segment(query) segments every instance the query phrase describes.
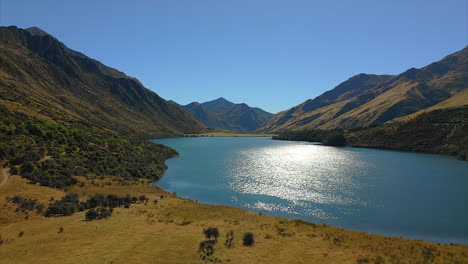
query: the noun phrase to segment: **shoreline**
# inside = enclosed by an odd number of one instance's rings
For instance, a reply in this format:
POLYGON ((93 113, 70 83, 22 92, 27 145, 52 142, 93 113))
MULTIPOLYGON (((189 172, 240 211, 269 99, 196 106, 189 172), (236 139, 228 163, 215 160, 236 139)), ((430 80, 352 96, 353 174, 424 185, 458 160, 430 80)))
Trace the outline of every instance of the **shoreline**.
MULTIPOLYGON (((449 245, 454 243, 468 246, 468 238, 447 237, 428 235, 407 235, 403 233, 388 231, 379 232, 377 228, 367 230, 367 229, 352 228, 343 226, 314 221, 315 220, 308 220, 306 216, 286 214, 280 212, 276 213, 274 211, 262 210, 257 210, 244 206, 245 207, 222 203, 215 203, 207 201, 201 201, 204 203, 217 206, 227 206, 256 213, 293 220, 299 220, 315 224, 323 224, 332 226, 336 228, 342 228, 346 230, 365 233, 369 234, 395 238, 399 238, 417 241, 423 241, 431 243, 439 243, 449 245)), ((407 151, 395 150, 391 149, 369 148, 370 149, 385 151, 392 151, 397 152, 418 154, 433 155, 438 155, 444 158, 452 159, 456 159, 455 157, 436 153, 423 153, 407 151)), ((189 199, 197 202, 200 201, 194 198, 179 196, 177 196, 183 199, 189 199)), ((149 182, 150 185, 160 188, 163 188, 157 185, 158 181, 149 182)), ((297 142, 316 143, 322 145, 320 142, 296 141, 297 142)), ((165 190, 168 192, 177 193, 177 190, 165 190)), ((352 146, 343 146, 349 148, 355 148, 352 146)), ((290 142, 294 140, 286 140, 290 142)), ((165 173, 160 177, 164 177, 165 173)))
MULTIPOLYGON (((221 233, 220 240, 216 245, 215 256, 224 262, 239 263, 388 263, 399 262, 420 263, 429 259, 437 263, 468 262, 468 246, 461 244, 440 244, 424 241, 378 235, 360 231, 349 230, 327 225, 310 223, 302 220, 271 216, 236 207, 201 203, 191 199, 183 198, 151 184, 151 180, 139 181, 127 186, 112 183, 113 177, 107 177, 103 179, 78 176, 78 181, 85 186, 74 185, 67 192, 74 192, 86 197, 95 193, 116 194, 146 195, 150 202, 133 204, 130 208, 116 208, 113 215, 107 219, 92 221, 83 221, 85 212, 78 212, 70 216, 48 218, 33 214, 26 220, 20 212, 15 213, 11 203, 4 207, 0 207, 0 236, 5 242, 0 247, 0 257, 7 263, 49 263, 53 262, 68 263, 102 263, 106 262, 127 263, 138 263, 154 261, 165 263, 203 263, 197 250, 198 243, 203 240, 202 230, 211 226, 218 227, 221 233), (242 235, 247 231, 255 234, 255 245, 251 247, 242 246, 242 235), (227 248, 223 246, 224 236, 230 230, 235 230, 234 248, 227 248), (62 233, 57 232, 60 226, 64 229, 62 233), (68 254, 62 255, 65 247, 68 254), (20 231, 25 234, 18 237, 20 231)), ((28 198, 33 195, 42 203, 47 203, 51 196, 59 200, 66 192, 41 186, 28 184, 26 180, 16 175, 12 175, 0 194, 0 199, 14 195, 20 195, 28 198)))
POLYGON ((266 216, 279 218, 292 221, 302 221, 310 224, 327 226, 335 228, 342 229, 346 231, 359 232, 364 234, 371 235, 380 236, 388 238, 402 239, 414 241, 421 241, 429 243, 448 245, 455 244, 461 245, 468 246, 468 238, 462 240, 466 240, 465 242, 453 241, 443 241, 436 238, 432 240, 419 237, 408 237, 403 234, 387 234, 370 231, 365 231, 357 229, 348 228, 331 224, 315 222, 298 217, 271 214, 265 211, 256 211, 252 209, 224 204, 213 203, 200 201, 195 199, 181 196, 178 195, 177 192, 171 192, 163 188, 152 184, 158 181, 154 181, 152 182, 148 182, 149 186, 155 187, 169 194, 175 195, 175 197, 182 199, 189 200, 193 202, 203 204, 215 206, 220 206, 243 210, 249 212, 266 216))

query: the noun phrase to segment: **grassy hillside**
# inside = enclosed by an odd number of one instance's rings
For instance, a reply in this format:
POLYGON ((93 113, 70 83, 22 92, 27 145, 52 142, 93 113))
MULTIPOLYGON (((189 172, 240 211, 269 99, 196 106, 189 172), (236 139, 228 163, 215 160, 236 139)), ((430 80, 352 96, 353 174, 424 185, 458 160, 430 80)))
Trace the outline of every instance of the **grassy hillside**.
POLYGON ((42 119, 40 114, 11 106, 1 107, 0 124, 0 167, 0 197, 0 258, 3 263, 179 263, 398 263, 464 263, 468 261, 468 245, 443 245, 420 241, 380 236, 296 220, 290 220, 263 215, 232 207, 201 204, 196 201, 180 198, 161 189, 148 185, 149 181, 157 179, 165 168, 163 161, 177 153, 165 147, 118 135, 112 132, 78 122, 67 124, 61 124, 49 119, 42 119), (205 237, 202 231, 215 226, 220 234, 216 241, 205 237), (254 235, 253 245, 245 246, 242 238, 248 231, 254 235), (101 220, 88 220, 96 212, 106 212, 101 220), (200 249, 200 245, 214 246, 214 254, 200 249), (118 204, 111 206, 111 198, 118 204))
POLYGON ((416 117, 421 114, 430 112, 435 110, 442 109, 453 108, 468 105, 468 89, 466 89, 445 100, 433 106, 424 109, 409 115, 399 118, 395 119, 395 121, 401 121, 410 120, 416 117))
POLYGON ((195 201, 179 198, 160 189, 149 186, 144 182, 136 182, 127 186, 120 185, 111 178, 97 179, 78 177, 78 181, 83 184, 70 187, 68 191, 77 193, 81 199, 86 199, 97 193, 136 196, 145 195, 149 202, 135 202, 128 208, 115 208, 111 217, 102 220, 84 221, 85 212, 79 212, 69 216, 48 218, 31 212, 27 214, 20 211, 15 212, 16 204, 7 202, 5 198, 17 195, 27 198, 31 197, 44 204, 51 203, 50 198, 61 199, 66 193, 53 189, 29 184, 23 179, 13 175, 6 185, 1 187, 0 198, 2 205, 0 209, 0 258, 4 264, 18 263, 198 263, 378 263, 466 263, 468 259, 468 247, 461 245, 444 245, 399 238, 393 238, 352 231, 300 221, 267 216, 231 207, 200 204, 195 201), (206 257, 199 249, 200 243, 207 240, 202 231, 210 227, 217 227, 220 234, 214 246, 214 254, 206 257), (252 232, 254 236, 254 246, 243 246, 243 235, 247 232, 252 232), (229 231, 233 231, 234 236, 230 247, 225 246, 226 236, 229 231))
POLYGON ((400 150, 447 154, 457 156, 462 159, 468 160, 468 106, 440 109, 417 115, 416 117, 407 119, 402 121, 397 121, 373 128, 364 129, 348 133, 346 137, 349 145, 359 147, 371 147, 400 150))
POLYGON ((301 104, 288 110, 279 113, 261 127, 258 131, 267 132, 275 132, 303 128, 312 128, 331 129, 339 127, 346 129, 381 124, 392 119, 408 115, 435 105, 467 89, 468 77, 468 48, 465 48, 423 68, 419 69, 412 68, 396 76, 386 75, 373 75, 361 74, 353 77, 313 100, 308 100, 301 104))
POLYGON ((136 79, 129 77, 115 69, 106 66, 80 53, 70 49, 53 37, 45 33, 37 34, 38 30, 30 30, 34 35, 25 30, 14 27, 0 27, 0 99, 9 104, 15 103, 48 117, 62 122, 85 121, 100 127, 127 134, 134 134, 144 137, 153 137, 179 135, 186 133, 199 133, 204 131, 204 127, 187 113, 167 102, 156 94, 142 86, 136 79))

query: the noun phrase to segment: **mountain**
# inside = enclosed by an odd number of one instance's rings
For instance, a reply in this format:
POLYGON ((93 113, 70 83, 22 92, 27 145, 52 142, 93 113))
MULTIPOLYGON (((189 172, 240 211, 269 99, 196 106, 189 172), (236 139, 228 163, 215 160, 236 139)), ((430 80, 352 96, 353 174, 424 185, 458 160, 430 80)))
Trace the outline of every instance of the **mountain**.
POLYGON ((420 152, 435 153, 457 156, 459 159, 468 160, 468 101, 465 101, 463 106, 447 107, 441 107, 434 110, 427 110, 415 116, 393 121, 376 127, 353 131, 349 131, 346 136, 348 145, 358 147, 368 147, 420 152))
POLYGON ((259 108, 251 107, 246 104, 235 104, 221 97, 220 98, 203 103, 193 102, 184 106, 171 101, 175 105, 190 113, 193 117, 208 127, 223 130, 227 130, 246 133, 252 132, 256 130, 270 118, 274 115, 259 108))
POLYGON ((235 104, 227 100, 222 97, 219 98, 211 101, 210 101, 203 103, 203 106, 208 109, 215 112, 225 112, 235 105, 235 104))
POLYGON ((10 27, 0 27, 0 103, 10 109, 21 112, 66 123, 79 120, 103 128, 127 134, 131 134, 143 137, 156 137, 180 135, 186 133, 198 133, 204 131, 205 127, 200 123, 192 118, 189 114, 160 97, 155 93, 146 88, 137 80, 67 47, 53 36, 38 28, 29 28, 25 30, 12 26, 10 27))
POLYGON ((384 123, 395 118, 405 116, 435 105, 452 97, 465 90, 468 82, 468 47, 460 51, 452 54, 438 61, 420 69, 412 68, 398 75, 381 75, 359 74, 340 84, 332 90, 325 93, 312 100, 308 100, 292 108, 277 114, 262 126, 258 131, 267 132, 274 132, 302 128, 316 128, 329 129, 339 127, 345 128, 364 127, 384 123))

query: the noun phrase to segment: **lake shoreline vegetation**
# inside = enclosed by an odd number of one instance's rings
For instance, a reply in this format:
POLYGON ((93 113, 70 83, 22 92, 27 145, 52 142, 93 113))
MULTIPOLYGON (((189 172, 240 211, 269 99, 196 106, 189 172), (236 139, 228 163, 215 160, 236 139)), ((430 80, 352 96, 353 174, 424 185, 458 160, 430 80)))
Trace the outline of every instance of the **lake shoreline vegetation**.
MULTIPOLYGON (((261 262, 289 262, 304 259, 328 263, 397 263, 411 259, 417 262, 462 263, 468 260, 467 246, 455 244, 446 245, 401 238, 393 238, 296 220, 268 216, 233 207, 201 204, 196 201, 181 198, 148 184, 160 177, 166 168, 163 161, 178 154, 169 148, 142 140, 119 136, 97 128, 71 124, 60 124, 53 121, 37 119, 2 108, 0 135, 2 142, 11 142, 2 146, 2 165, 10 171, 10 176, 0 195, 3 205, 0 209, 0 256, 6 257, 6 263, 28 262, 34 260, 38 263, 46 263, 66 245, 75 245, 69 251, 76 255, 86 249, 90 238, 103 245, 95 247, 95 251, 104 253, 106 240, 112 241, 111 236, 118 236, 129 241, 152 234, 157 236, 143 243, 144 247, 156 245, 165 252, 164 259, 166 263, 178 263, 182 260, 198 263, 215 262, 245 263, 254 259, 261 262), (150 159, 154 161, 153 165, 138 172, 125 170, 118 172, 105 164, 125 165, 127 169, 140 166, 150 159), (211 239, 203 240, 202 231, 215 226, 220 238, 227 236, 225 244, 211 239), (294 256, 273 254, 268 258, 260 252, 294 252, 294 256), (132 229, 132 233, 121 233, 122 226, 132 229), (89 236, 97 230, 100 236, 89 236), (307 245, 315 245, 313 249, 306 249, 307 245), (174 243, 185 245, 177 248, 174 243), (87 166, 95 166, 100 169, 92 169, 87 166), (190 235, 175 235, 182 232, 190 235), (32 253, 25 255, 24 249, 32 253), (200 250, 195 249, 200 243, 200 250), (125 153, 128 157, 118 155, 125 153), (117 160, 109 156, 117 156, 117 160)), ((104 254, 87 254, 86 260, 101 262, 121 258, 121 254, 108 252, 104 254)), ((150 252, 146 251, 136 259, 143 261, 159 256, 160 251, 150 252)), ((130 245, 124 243, 114 247, 124 250, 130 245)), ((69 258, 64 263, 74 263, 79 259, 69 258)), ((123 259, 134 260, 133 255, 127 255, 123 259)))
POLYGON ((367 127, 361 127, 347 130, 341 129, 332 129, 328 130, 320 129, 302 129, 286 131, 272 138, 278 140, 304 141, 309 142, 317 142, 327 146, 344 146, 381 149, 413 152, 426 153, 441 154, 458 157, 458 159, 468 161, 468 106, 434 110, 421 114, 411 119, 399 121, 388 122, 384 124, 367 127))

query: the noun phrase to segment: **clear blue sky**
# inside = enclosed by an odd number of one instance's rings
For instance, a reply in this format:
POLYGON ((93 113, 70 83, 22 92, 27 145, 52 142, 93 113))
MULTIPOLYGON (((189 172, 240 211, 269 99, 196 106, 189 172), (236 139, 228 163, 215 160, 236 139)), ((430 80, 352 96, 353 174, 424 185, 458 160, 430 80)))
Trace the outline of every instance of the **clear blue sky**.
POLYGON ((175 0, 141 1, 117 0, 110 1, 92 0, 69 1, 59 0, 0 0, 0 24, 22 27, 38 26, 53 35, 72 48, 139 79, 144 85, 166 99, 172 99, 184 105, 192 101, 202 102, 222 96, 234 102, 243 102, 273 112, 284 110, 333 88, 343 81, 359 73, 396 74, 412 67, 422 67, 462 48, 468 43, 467 28, 467 0, 461 0, 350 1, 276 0, 175 0))

